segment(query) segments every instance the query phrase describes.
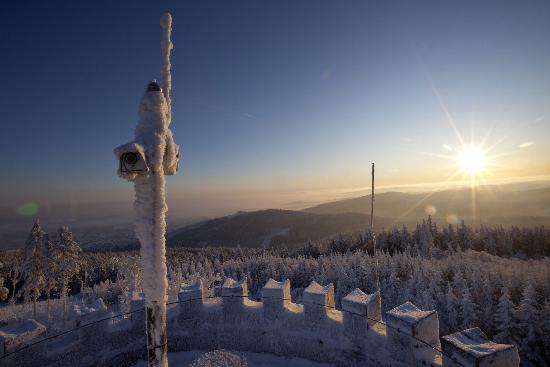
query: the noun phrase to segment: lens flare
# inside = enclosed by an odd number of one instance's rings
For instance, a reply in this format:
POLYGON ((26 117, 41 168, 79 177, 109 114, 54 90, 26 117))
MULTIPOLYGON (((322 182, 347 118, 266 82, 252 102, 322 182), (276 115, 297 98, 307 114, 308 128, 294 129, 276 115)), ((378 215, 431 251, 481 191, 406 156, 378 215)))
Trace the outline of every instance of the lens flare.
POLYGON ((30 202, 19 205, 16 209, 16 211, 19 215, 26 216, 33 216, 37 214, 39 209, 38 204, 33 202, 30 202))
POLYGON ((431 205, 427 205, 425 209, 425 213, 428 215, 435 215, 437 212, 437 210, 435 206, 430 204, 431 205))

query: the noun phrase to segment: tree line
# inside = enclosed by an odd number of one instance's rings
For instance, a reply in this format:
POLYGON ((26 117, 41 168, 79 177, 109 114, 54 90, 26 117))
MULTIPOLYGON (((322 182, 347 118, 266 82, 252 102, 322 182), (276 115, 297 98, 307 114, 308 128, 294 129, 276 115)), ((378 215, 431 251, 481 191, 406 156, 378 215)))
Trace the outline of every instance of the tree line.
MULTIPOLYGON (((180 283, 203 278, 213 295, 227 277, 241 279, 245 276, 249 278, 251 297, 259 297, 261 288, 269 278, 291 280, 293 302, 300 302, 304 290, 313 279, 321 284, 334 283, 337 306, 345 295, 357 287, 368 292, 374 292, 378 276, 381 289, 383 311, 388 310, 408 300, 425 309, 438 310, 442 335, 478 325, 494 341, 517 344, 523 359, 541 366, 550 365, 550 258, 542 256, 548 244, 548 231, 543 228, 471 228, 462 224, 456 227, 437 228, 428 218, 411 231, 406 228, 377 232, 375 238, 368 232, 357 235, 341 235, 329 241, 317 243, 311 242, 298 249, 272 248, 168 248, 167 259, 170 299, 177 299, 180 283), (530 245, 539 248, 527 250, 530 245)), ((41 229, 39 223, 34 224, 23 252, 2 253, 0 259, 4 266, 0 270, 10 281, 10 295, 16 287, 12 283, 20 282, 18 301, 33 302, 54 296, 66 299, 69 293, 79 292, 99 297, 112 307, 121 307, 129 302, 135 293, 141 291, 139 251, 97 252, 82 252, 67 227, 62 227, 51 241, 41 229)))

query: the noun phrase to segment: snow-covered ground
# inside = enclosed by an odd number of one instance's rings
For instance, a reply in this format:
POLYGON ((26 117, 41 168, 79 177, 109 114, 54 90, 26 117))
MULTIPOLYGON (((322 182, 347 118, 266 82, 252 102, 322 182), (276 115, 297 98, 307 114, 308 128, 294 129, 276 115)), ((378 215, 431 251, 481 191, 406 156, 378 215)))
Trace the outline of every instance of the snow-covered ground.
MULTIPOLYGON (((227 351, 220 350, 211 352, 201 351, 193 351, 173 353, 169 353, 169 366, 184 367, 190 366, 195 367, 250 367, 277 367, 281 366, 290 367, 331 367, 331 365, 319 363, 300 358, 290 358, 277 356, 272 354, 239 352, 227 351)), ((146 361, 140 361, 133 367, 147 367, 146 361)))

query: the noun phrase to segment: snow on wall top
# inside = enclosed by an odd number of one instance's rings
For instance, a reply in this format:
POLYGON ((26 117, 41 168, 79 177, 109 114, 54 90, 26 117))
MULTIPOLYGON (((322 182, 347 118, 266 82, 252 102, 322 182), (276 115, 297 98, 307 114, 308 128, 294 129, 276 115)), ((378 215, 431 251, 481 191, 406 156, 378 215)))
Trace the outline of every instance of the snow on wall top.
POLYGON ((414 324, 430 315, 434 313, 434 311, 425 311, 421 310, 411 302, 409 300, 403 304, 394 308, 393 310, 387 311, 387 314, 404 321, 410 324, 414 324))
POLYGON ((372 320, 380 320, 381 316, 381 302, 380 293, 376 292, 372 294, 366 294, 358 288, 356 288, 342 299, 342 310, 368 317, 372 320))
POLYGON ((310 285, 304 290, 305 293, 316 294, 324 295, 328 293, 335 288, 332 283, 329 283, 329 284, 325 286, 321 286, 321 285, 314 281, 312 281, 310 285))
POLYGON ((304 290, 303 296, 303 300, 305 304, 317 304, 332 307, 334 306, 334 287, 332 283, 330 283, 326 286, 322 286, 313 280, 310 285, 304 290))
POLYGON ((99 311, 103 311, 107 310, 107 307, 102 299, 103 298, 97 298, 92 304, 88 305, 73 305, 73 309, 76 315, 81 316, 99 311))
POLYGON ((270 278, 267 282, 262 289, 262 297, 272 298, 285 299, 290 300, 290 282, 288 279, 284 281, 278 282, 270 278))
POLYGON ((179 293, 178 294, 178 298, 180 301, 198 299, 202 299, 203 295, 204 284, 201 278, 195 282, 189 284, 185 283, 181 284, 179 293))
POLYGON ((202 279, 200 279, 192 283, 182 283, 180 287, 180 291, 192 291, 201 290, 202 292, 203 287, 204 287, 202 279))
POLYGON ((6 344, 12 341, 17 341, 17 343, 22 343, 30 340, 41 334, 46 331, 45 326, 39 323, 32 319, 28 319, 22 322, 6 326, 0 329, 0 343, 4 343, 6 344))
POLYGON ((375 298, 375 294, 373 294, 369 295, 365 293, 358 288, 356 288, 346 296, 343 299, 343 301, 347 301, 357 303, 369 303, 375 298))
POLYGON ((448 335, 441 337, 463 351, 477 358, 486 356, 496 352, 512 348, 511 345, 500 344, 490 341, 486 335, 477 327, 468 329, 448 335))
POLYGON ((222 296, 248 296, 248 290, 247 279, 245 278, 241 281, 237 281, 231 278, 227 278, 224 282, 221 293, 222 296))

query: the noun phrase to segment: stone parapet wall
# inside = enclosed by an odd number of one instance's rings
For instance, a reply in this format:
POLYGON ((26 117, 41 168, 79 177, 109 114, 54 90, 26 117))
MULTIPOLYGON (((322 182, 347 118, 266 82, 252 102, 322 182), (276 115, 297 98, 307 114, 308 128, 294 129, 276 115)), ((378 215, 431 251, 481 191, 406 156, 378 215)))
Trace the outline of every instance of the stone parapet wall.
MULTIPOLYGON (((506 366, 519 366, 518 351, 514 346, 493 343, 478 329, 471 329, 439 338, 438 312, 421 310, 409 301, 387 312, 383 319, 381 311, 381 297, 380 293, 366 294, 357 288, 342 299, 342 311, 334 308, 334 286, 330 284, 324 286, 314 282, 304 290, 303 304, 292 303, 290 296, 291 285, 288 280, 280 282, 270 279, 263 288, 261 303, 249 299, 247 279, 239 281, 227 279, 221 289, 221 297, 207 297, 202 279, 193 284, 181 285, 177 304, 168 306, 168 335, 170 352, 197 350, 229 349, 304 358, 337 366, 414 366, 419 365, 443 367, 452 366, 500 366, 503 360, 507 361, 506 366)), ((130 315, 96 323, 80 324, 78 331, 67 334, 63 343, 54 338, 2 359, 3 366, 129 366, 146 357, 143 301, 138 297, 132 301, 130 315), (41 360, 29 358, 35 347, 41 360)), ((12 350, 17 349, 17 336, 3 336, 0 329, 0 340, 12 350)), ((83 315, 81 320, 100 320, 108 315, 102 310, 96 314, 83 315)))

